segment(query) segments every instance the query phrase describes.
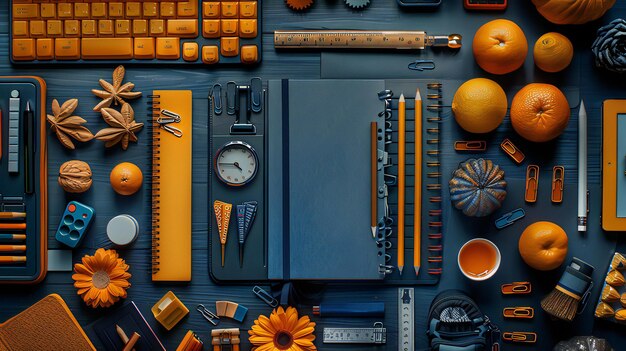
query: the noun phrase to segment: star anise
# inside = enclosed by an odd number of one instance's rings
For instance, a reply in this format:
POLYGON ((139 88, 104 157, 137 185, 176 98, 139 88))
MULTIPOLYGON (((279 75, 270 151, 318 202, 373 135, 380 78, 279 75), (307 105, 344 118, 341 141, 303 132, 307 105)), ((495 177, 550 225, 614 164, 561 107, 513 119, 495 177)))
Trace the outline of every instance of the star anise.
POLYGON ((126 150, 130 141, 137 142, 137 136, 134 134, 143 127, 143 123, 137 123, 134 119, 134 111, 128 103, 123 103, 120 112, 112 108, 102 108, 100 111, 105 122, 113 128, 106 128, 99 131, 95 136, 95 138, 105 142, 105 147, 111 147, 121 142, 122 149, 126 150))
POLYGON ((142 92, 135 92, 131 91, 135 86, 132 82, 128 82, 122 85, 125 73, 124 67, 120 65, 114 71, 112 76, 113 78, 113 84, 101 79, 98 81, 104 90, 92 89, 93 94, 104 99, 93 108, 94 111, 99 111, 103 108, 109 107, 113 103, 116 105, 125 103, 125 99, 135 99, 141 96, 142 92))
POLYGON ((73 138, 79 141, 84 142, 91 140, 94 138, 93 134, 85 127, 81 125, 87 121, 78 116, 72 116, 72 114, 78 105, 78 99, 71 99, 66 101, 60 106, 58 101, 55 98, 52 102, 52 111, 53 115, 47 115, 47 120, 51 126, 51 130, 55 132, 60 142, 68 149, 75 149, 75 146, 71 139, 73 138))

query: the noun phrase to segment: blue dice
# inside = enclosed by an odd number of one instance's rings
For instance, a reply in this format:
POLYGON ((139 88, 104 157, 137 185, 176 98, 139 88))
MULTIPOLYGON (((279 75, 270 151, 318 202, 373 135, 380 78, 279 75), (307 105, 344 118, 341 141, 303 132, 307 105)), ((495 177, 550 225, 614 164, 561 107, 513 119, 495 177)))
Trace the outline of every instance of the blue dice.
POLYGON ((82 240, 91 223, 94 216, 94 209, 81 203, 75 201, 71 201, 67 205, 60 222, 55 236, 56 240, 74 249, 82 240))

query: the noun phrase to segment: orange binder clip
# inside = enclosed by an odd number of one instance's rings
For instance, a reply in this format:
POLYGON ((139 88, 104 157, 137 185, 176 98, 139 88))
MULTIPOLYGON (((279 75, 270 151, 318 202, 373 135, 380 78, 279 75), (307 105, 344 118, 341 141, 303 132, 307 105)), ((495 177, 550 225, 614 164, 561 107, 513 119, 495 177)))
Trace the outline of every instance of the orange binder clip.
POLYGON ((502 294, 508 295, 511 294, 528 294, 532 291, 532 287, 530 282, 515 282, 508 284, 504 284, 501 286, 501 290, 502 294))
POLYGON ((487 145, 486 141, 455 141, 454 145, 454 149, 457 151, 485 151, 487 147, 487 145))
POLYGON ((502 335, 502 339, 509 342, 522 343, 536 343, 537 339, 537 334, 532 332, 503 332, 502 335))
POLYGON ((526 180, 525 201, 531 203, 536 202, 539 182, 539 167, 536 165, 528 165, 526 175, 526 180))
POLYGON ((501 147, 504 152, 514 160, 517 164, 521 164, 525 158, 525 155, 507 138, 505 138, 501 143, 501 147))
POLYGON ((564 166, 554 166, 553 170, 552 183, 551 201, 555 203, 561 203, 563 199, 564 179, 564 166))
POLYGON ((534 318, 534 309, 531 307, 508 307, 503 309, 503 317, 507 318, 526 319, 530 319, 534 318))

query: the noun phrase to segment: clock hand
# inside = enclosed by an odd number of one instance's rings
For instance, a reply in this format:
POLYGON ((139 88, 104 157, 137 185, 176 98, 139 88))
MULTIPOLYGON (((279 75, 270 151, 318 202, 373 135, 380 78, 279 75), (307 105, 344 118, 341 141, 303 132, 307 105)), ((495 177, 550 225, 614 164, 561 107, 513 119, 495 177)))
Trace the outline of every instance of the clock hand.
POLYGON ((234 162, 233 165, 238 169, 241 171, 242 171, 242 168, 240 167, 238 162, 234 162))

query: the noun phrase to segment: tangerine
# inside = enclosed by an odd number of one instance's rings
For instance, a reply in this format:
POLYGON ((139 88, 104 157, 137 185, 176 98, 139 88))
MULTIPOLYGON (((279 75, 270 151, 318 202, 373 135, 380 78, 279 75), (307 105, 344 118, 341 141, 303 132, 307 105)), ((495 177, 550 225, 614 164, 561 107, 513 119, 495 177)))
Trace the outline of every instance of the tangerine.
POLYGON ((137 192, 141 188, 143 180, 143 175, 139 167, 132 163, 128 162, 122 162, 114 167, 110 174, 110 183, 115 192, 121 195, 131 195, 137 192))
POLYGON ((553 73, 561 71, 568 67, 572 60, 574 53, 573 45, 569 39, 560 33, 550 32, 541 36, 535 43, 533 52, 535 64, 543 71, 553 73))
POLYGON ((521 136, 530 141, 537 142, 544 142, 549 141, 559 136, 566 129, 570 116, 570 108, 567 100, 564 94, 556 87, 550 84, 536 83, 531 83, 522 88, 514 97, 511 106, 510 116, 512 125, 515 131, 521 136))
POLYGON ((506 94, 499 84, 489 79, 483 78, 477 78, 466 81, 459 87, 454 96, 452 103, 452 108, 456 121, 464 130, 474 133, 487 133, 493 131, 498 127, 505 117, 508 105, 506 94))
POLYGON ((523 65, 528 51, 528 44, 524 33, 520 27, 512 21, 504 19, 496 19, 481 26, 477 31, 473 40, 473 53, 477 63, 481 68, 490 73, 501 75, 515 71, 523 65))

